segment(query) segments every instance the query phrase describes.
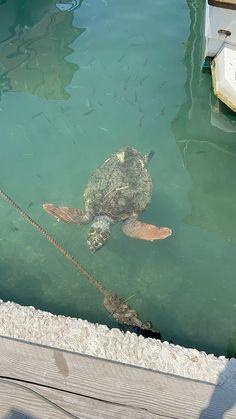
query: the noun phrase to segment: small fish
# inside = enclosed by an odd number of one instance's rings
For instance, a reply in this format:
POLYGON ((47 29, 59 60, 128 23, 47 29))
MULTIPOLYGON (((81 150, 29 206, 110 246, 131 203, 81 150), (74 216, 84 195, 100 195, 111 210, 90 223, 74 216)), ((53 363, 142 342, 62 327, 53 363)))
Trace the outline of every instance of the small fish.
POLYGON ((109 132, 109 130, 107 128, 103 127, 99 127, 100 130, 107 132, 109 132))
POLYGON ((138 108, 139 112, 143 113, 141 112, 143 112, 143 109, 141 105, 140 104, 139 102, 138 104, 138 108))
POLYGON ((18 232, 19 230, 19 228, 14 225, 10 227, 10 231, 13 232, 18 232))
POLYGON ((51 120, 43 113, 45 112, 39 112, 37 113, 33 115, 32 114, 32 119, 34 119, 39 116, 43 116, 50 124, 52 124, 51 120))
POLYGON ((93 108, 83 113, 82 115, 86 116, 87 115, 92 114, 90 113, 94 112, 95 109, 93 108))
POLYGON ((159 88, 161 89, 167 82, 168 81, 164 81, 160 84, 159 88))
POLYGON ((163 116, 165 112, 165 108, 164 106, 161 110, 161 112, 156 115, 156 117, 163 116))
POLYGON ((139 83, 140 85, 140 87, 143 83, 148 77, 148 75, 145 76, 141 78, 139 83))
POLYGON ((33 115, 32 114, 32 119, 34 119, 39 116, 43 114, 43 112, 39 112, 37 113, 33 115))
POLYGON ((143 114, 140 118, 138 126, 141 127, 143 122, 144 116, 143 114))
POLYGON ((124 59, 125 55, 124 53, 117 61, 118 62, 120 62, 124 59))
POLYGON ((95 57, 92 57, 87 63, 88 66, 94 62, 95 61, 95 57))

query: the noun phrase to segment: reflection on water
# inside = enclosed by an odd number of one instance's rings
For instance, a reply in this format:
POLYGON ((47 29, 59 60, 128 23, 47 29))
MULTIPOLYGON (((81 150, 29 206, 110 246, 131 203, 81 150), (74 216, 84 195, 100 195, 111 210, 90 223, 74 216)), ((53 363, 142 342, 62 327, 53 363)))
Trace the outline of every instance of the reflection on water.
POLYGON ((201 73, 202 55, 202 48, 201 35, 203 31, 203 1, 188 1, 191 15, 191 29, 185 57, 187 71, 186 92, 186 101, 180 109, 172 125, 178 146, 181 152, 184 166, 191 175, 192 183, 189 194, 192 205, 191 211, 184 220, 187 223, 214 231, 229 243, 236 243, 236 224, 233 220, 236 212, 236 201, 233 193, 236 175, 236 144, 235 140, 236 122, 235 116, 216 101, 210 92, 211 76, 201 73))
POLYGON ((47 99, 69 99, 69 94, 65 89, 71 81, 76 70, 80 67, 76 64, 64 59, 73 51, 69 45, 84 32, 85 28, 77 28, 72 25, 73 15, 69 13, 62 13, 57 11, 53 2, 45 1, 39 2, 35 8, 35 2, 27 1, 17 2, 14 19, 14 23, 9 28, 11 35, 1 42, 0 47, 1 60, 0 71, 0 94, 7 91, 30 92, 35 95, 43 97, 47 99), (44 12, 47 7, 47 13, 44 12))
POLYGON ((74 0, 66 2, 62 0, 60 2, 56 3, 56 7, 60 10, 64 12, 66 11, 70 11, 74 10, 79 7, 80 7, 83 1, 84 0, 74 0))

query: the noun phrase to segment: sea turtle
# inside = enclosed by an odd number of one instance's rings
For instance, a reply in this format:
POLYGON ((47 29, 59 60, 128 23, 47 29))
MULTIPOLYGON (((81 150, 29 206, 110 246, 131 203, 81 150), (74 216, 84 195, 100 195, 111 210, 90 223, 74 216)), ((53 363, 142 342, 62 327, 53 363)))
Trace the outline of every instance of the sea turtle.
POLYGON ((79 224, 85 224, 93 222, 89 231, 87 241, 89 249, 93 252, 102 247, 111 234, 111 227, 115 222, 123 221, 123 232, 127 235, 134 238, 152 241, 159 239, 163 239, 171 235, 172 231, 166 227, 159 227, 138 221, 138 215, 143 212, 151 200, 152 190, 152 182, 150 174, 147 167, 153 152, 143 155, 134 148, 129 146, 113 154, 98 168, 92 174, 84 193, 84 211, 76 208, 61 207, 47 203, 43 205, 44 210, 51 215, 57 218, 58 221, 64 221, 79 224))

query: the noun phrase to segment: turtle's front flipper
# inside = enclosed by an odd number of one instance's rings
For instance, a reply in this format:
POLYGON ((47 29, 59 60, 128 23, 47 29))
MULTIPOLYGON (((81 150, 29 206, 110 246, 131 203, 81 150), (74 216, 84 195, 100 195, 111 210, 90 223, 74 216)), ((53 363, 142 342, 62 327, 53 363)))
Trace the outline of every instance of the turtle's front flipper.
POLYGON ((158 227, 154 225, 143 223, 139 221, 135 218, 129 218, 123 225, 123 232, 130 237, 145 240, 152 241, 166 238, 172 234, 172 230, 166 227, 158 227))
POLYGON ((53 204, 45 203, 43 206, 44 210, 49 214, 55 217, 58 221, 62 221, 79 224, 86 224, 90 222, 91 221, 91 217, 83 211, 79 209, 75 208, 61 207, 59 207, 53 204))

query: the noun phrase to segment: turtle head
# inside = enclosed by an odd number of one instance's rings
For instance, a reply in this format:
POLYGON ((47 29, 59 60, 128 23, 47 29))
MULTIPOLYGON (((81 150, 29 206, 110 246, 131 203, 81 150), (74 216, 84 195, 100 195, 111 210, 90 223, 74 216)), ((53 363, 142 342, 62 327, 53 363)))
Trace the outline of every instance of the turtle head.
POLYGON ((111 231, 111 227, 114 222, 112 219, 106 216, 100 216, 95 219, 95 220, 91 226, 91 227, 89 231, 87 240, 87 244, 91 252, 93 252, 93 253, 103 246, 104 244, 110 236, 111 231))

